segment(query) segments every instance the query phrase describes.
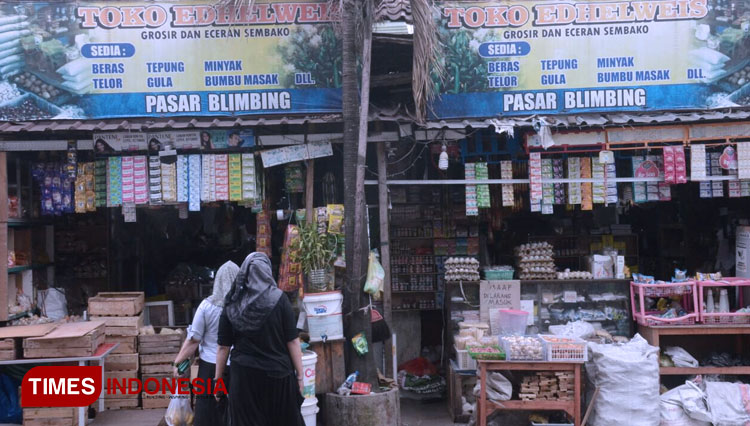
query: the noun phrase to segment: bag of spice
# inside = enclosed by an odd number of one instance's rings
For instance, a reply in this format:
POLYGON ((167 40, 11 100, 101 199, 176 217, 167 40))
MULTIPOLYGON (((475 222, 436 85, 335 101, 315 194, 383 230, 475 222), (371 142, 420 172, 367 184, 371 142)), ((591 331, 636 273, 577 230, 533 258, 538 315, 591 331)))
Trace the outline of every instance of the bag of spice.
POLYGON ((298 290, 301 285, 302 275, 302 268, 300 263, 292 260, 299 258, 292 247, 297 246, 294 242, 299 238, 299 228, 295 225, 288 225, 286 231, 284 241, 280 268, 278 285, 281 290, 285 292, 290 292, 298 290))

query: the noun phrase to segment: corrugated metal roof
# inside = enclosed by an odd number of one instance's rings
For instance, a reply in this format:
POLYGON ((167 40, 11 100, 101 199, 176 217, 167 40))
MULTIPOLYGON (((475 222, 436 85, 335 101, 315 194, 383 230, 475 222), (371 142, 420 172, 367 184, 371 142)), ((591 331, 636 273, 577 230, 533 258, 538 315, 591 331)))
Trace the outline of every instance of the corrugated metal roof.
MULTIPOLYGON (((0 134, 8 134, 73 131, 86 132, 137 131, 157 131, 264 126, 334 123, 341 121, 341 114, 326 114, 324 115, 252 117, 197 117, 147 118, 113 119, 103 120, 47 120, 23 122, 0 122, 0 134)), ((491 126, 530 127, 541 119, 554 128, 577 127, 600 127, 618 125, 663 124, 679 122, 693 122, 750 119, 750 110, 745 110, 717 110, 705 111, 653 113, 621 113, 548 116, 503 117, 482 119, 456 119, 431 121, 420 127, 428 129, 442 129, 487 128, 491 126)), ((371 106, 370 121, 378 121, 407 123, 414 121, 414 116, 401 105, 388 108, 371 106)))
POLYGON ((81 131, 85 132, 98 131, 106 132, 111 131, 150 131, 196 129, 244 127, 280 125, 300 125, 310 123, 326 123, 340 121, 341 114, 327 114, 310 116, 230 117, 215 118, 209 117, 138 118, 97 120, 45 120, 25 122, 0 122, 0 133, 32 133, 56 131, 81 131))
POLYGON ((377 21, 392 21, 405 22, 411 24, 412 22, 411 9, 410 0, 383 0, 377 5, 375 16, 377 21))
MULTIPOLYGON (((494 126, 531 127, 536 122, 542 119, 551 126, 559 128, 588 126, 593 127, 599 127, 617 125, 662 124, 681 122, 693 122, 731 120, 741 120, 750 118, 750 110, 713 110, 700 112, 632 113, 590 114, 576 115, 544 116, 535 115, 523 117, 507 117, 491 119, 467 119, 441 120, 428 122, 425 127, 429 129, 438 129, 442 128, 455 129, 470 127, 477 128, 483 128, 494 126)), ((410 120, 410 115, 403 115, 403 121, 410 120)))

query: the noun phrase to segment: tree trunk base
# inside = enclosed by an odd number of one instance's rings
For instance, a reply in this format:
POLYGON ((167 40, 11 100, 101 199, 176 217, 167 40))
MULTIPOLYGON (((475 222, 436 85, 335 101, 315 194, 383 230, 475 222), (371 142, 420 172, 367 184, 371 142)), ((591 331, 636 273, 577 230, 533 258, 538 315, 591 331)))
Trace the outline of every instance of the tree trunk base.
POLYGON ((401 426, 399 389, 393 389, 387 392, 364 395, 341 396, 332 392, 326 395, 326 410, 327 426, 401 426))

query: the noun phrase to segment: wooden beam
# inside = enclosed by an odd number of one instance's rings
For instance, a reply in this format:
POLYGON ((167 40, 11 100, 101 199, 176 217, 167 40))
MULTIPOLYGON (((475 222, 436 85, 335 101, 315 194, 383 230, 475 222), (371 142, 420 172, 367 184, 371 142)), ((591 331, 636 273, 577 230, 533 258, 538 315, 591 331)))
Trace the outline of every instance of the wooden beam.
MULTIPOLYGON (((384 281, 383 312, 384 318, 388 325, 392 327, 392 310, 391 277, 389 239, 388 195, 386 155, 385 150, 385 144, 377 144, 378 189, 380 241, 380 260, 384 270, 384 281)), ((392 346, 389 344, 384 344, 385 353, 386 377, 393 377, 395 373, 392 366, 392 346)))
POLYGON ((7 156, 6 152, 0 152, 0 259, 4 259, 0 264, 0 321, 6 321, 8 318, 8 288, 9 282, 7 261, 8 257, 8 189, 7 162, 7 156))
POLYGON ((410 85, 412 80, 412 72, 400 72, 398 73, 394 73, 382 75, 376 75, 371 78, 371 87, 382 87, 404 85, 410 85))
POLYGON ((310 224, 313 222, 314 214, 314 169, 315 159, 310 159, 305 162, 307 167, 306 174, 305 204, 306 212, 306 223, 310 224))

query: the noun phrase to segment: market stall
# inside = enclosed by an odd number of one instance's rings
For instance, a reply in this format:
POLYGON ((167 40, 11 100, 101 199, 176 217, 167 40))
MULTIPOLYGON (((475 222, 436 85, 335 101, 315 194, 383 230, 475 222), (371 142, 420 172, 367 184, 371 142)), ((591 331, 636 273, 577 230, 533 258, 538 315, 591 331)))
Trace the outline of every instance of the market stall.
MULTIPOLYGON (((380 232, 382 248, 387 240, 394 331, 398 339, 399 378, 404 396, 414 392, 422 398, 446 396, 454 420, 466 421, 475 411, 476 361, 469 355, 474 347, 503 346, 497 336, 507 334, 497 313, 507 310, 523 313, 523 326, 516 333, 529 336, 571 332, 592 343, 626 342, 638 332, 657 348, 659 335, 690 335, 691 341, 668 340, 701 358, 699 369, 665 365, 660 369, 669 387, 704 371, 743 375, 745 339, 720 337, 741 335, 746 306, 741 285, 727 287, 726 279, 711 290, 711 277, 734 276, 734 242, 737 225, 749 222, 745 214, 747 163, 743 163, 747 123, 716 123, 554 132, 555 145, 543 151, 535 131, 510 136, 487 132, 435 132, 436 142, 426 139, 421 154, 407 144, 389 144, 388 179, 368 182, 388 187, 388 208, 387 233, 380 232), (649 274, 665 280, 641 298, 631 285, 649 274), (668 290, 682 287, 691 277, 701 281, 684 301, 668 290), (705 341, 717 345, 715 354, 695 350, 705 341), (426 372, 431 384, 415 386, 415 378, 426 372)), ((512 379, 511 406, 520 397, 522 382, 512 379)), ((644 363, 658 360, 643 353, 644 363)), ((738 256, 736 268, 745 267, 738 256)))

